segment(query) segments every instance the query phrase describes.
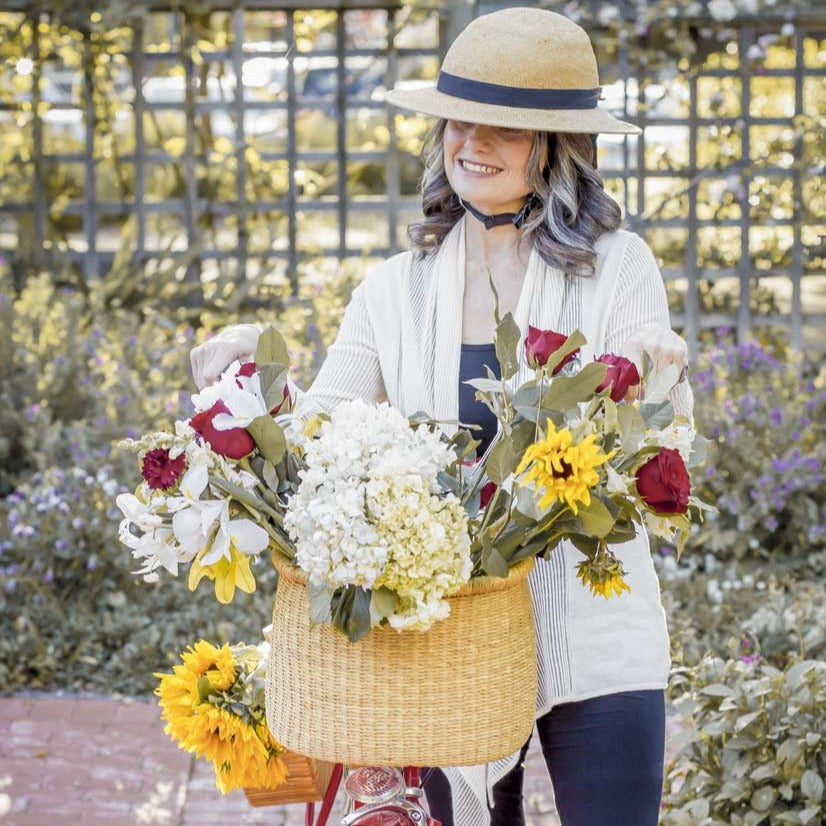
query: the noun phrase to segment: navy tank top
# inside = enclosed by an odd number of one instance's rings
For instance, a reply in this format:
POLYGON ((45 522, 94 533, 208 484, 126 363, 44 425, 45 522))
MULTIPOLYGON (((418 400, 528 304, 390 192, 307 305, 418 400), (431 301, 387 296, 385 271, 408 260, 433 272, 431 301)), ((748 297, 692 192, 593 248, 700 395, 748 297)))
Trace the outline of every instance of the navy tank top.
POLYGON ((476 390, 463 382, 471 379, 487 377, 486 366, 490 368, 497 378, 501 377, 500 367, 496 357, 494 344, 466 344, 462 343, 459 376, 459 419, 463 424, 480 426, 481 430, 469 430, 474 439, 481 439, 481 444, 476 447, 477 456, 481 457, 492 441, 497 431, 497 421, 495 415, 483 404, 475 399, 476 390))

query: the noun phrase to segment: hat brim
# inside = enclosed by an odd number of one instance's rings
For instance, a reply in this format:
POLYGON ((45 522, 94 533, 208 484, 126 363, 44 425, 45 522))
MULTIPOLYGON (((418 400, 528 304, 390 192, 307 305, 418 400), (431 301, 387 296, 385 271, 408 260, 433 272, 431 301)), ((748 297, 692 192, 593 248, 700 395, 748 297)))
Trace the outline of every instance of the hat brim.
POLYGON ((582 133, 639 134, 643 131, 637 126, 618 119, 598 108, 588 109, 546 110, 503 106, 474 101, 449 95, 439 91, 435 86, 413 89, 395 89, 387 92, 386 100, 394 106, 437 117, 495 126, 538 131, 582 133))

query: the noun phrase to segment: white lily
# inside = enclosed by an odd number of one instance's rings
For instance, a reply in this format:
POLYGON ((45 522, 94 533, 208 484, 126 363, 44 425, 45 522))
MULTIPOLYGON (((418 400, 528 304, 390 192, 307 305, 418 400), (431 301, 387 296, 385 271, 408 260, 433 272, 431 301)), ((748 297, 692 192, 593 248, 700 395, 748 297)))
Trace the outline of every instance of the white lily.
POLYGON ((230 382, 234 383, 236 375, 241 365, 241 361, 235 360, 222 373, 220 379, 212 384, 205 387, 198 393, 191 396, 191 400, 196 412, 201 412, 209 409, 219 400, 225 401, 226 385, 230 382))
POLYGON ((173 538, 172 531, 166 528, 162 528, 152 533, 147 533, 140 537, 136 537, 130 534, 127 538, 121 530, 121 541, 133 549, 132 554, 134 558, 144 560, 141 568, 133 572, 134 574, 150 575, 159 567, 164 567, 172 576, 177 576, 179 562, 183 561, 171 541, 173 538))
POLYGON ((214 427, 219 430, 226 430, 238 427, 247 428, 253 420, 269 413, 260 386, 260 378, 256 373, 249 377, 241 376, 231 377, 231 381, 226 381, 224 393, 222 399, 230 413, 220 413, 214 417, 213 422, 214 427))
POLYGON ((162 519, 158 514, 154 513, 150 507, 132 494, 124 493, 116 497, 116 504, 123 514, 125 518, 124 522, 129 522, 135 524, 140 530, 145 532, 154 530, 162 524, 162 519))

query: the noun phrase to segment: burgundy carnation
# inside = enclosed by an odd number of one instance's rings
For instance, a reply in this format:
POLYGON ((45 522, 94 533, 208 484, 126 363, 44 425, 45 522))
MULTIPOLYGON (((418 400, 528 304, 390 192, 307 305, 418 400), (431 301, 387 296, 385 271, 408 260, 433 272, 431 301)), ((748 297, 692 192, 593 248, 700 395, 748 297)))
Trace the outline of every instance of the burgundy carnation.
POLYGON ((669 448, 660 448, 659 452, 637 470, 636 477, 637 490, 644 501, 658 514, 686 513, 690 491, 690 478, 684 462, 678 450, 669 448))
POLYGON ((160 448, 148 451, 143 457, 141 473, 150 488, 154 490, 164 490, 173 486, 183 474, 186 465, 184 453, 171 460, 168 449, 160 448))
POLYGON ((255 447, 255 443, 252 437, 245 428, 232 428, 228 430, 218 430, 212 422, 217 414, 230 412, 222 400, 218 400, 212 407, 207 410, 197 414, 191 418, 189 424, 211 447, 217 453, 230 459, 239 459, 251 453, 255 447))
POLYGON ((616 403, 624 399, 630 387, 638 385, 641 381, 637 367, 634 362, 624 357, 611 354, 603 354, 594 361, 608 365, 604 380, 596 389, 597 393, 611 386, 610 398, 616 403))
MULTIPOLYGON (((544 366, 552 355, 562 346, 567 339, 565 335, 549 330, 541 330, 529 325, 527 335, 525 339, 525 350, 528 363, 534 370, 544 366)), ((563 358, 561 362, 553 369, 552 375, 558 374, 566 364, 574 360, 579 352, 579 347, 563 358)))

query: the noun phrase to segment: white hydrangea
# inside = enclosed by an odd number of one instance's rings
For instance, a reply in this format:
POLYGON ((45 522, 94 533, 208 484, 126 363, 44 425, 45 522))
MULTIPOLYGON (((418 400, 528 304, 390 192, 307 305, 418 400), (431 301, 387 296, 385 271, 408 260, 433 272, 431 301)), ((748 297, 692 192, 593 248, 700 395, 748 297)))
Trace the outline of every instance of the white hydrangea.
POLYGON ((413 431, 404 415, 386 404, 372 407, 359 399, 337 406, 329 421, 322 424, 319 438, 307 444, 301 485, 288 504, 285 526, 296 545, 296 561, 315 585, 387 587, 400 596, 400 610, 389 620, 395 628, 426 628, 450 612, 444 597, 469 580, 471 569, 467 516, 456 497, 442 492, 437 475, 453 461, 453 453, 439 435, 422 426, 413 431))

